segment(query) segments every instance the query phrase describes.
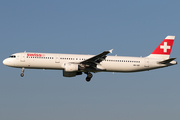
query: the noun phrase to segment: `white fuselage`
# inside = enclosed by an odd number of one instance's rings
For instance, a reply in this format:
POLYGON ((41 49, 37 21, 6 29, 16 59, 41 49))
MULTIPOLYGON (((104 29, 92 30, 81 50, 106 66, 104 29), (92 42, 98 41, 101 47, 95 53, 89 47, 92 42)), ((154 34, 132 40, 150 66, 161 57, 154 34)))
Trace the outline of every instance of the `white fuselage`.
POLYGON ((173 60, 177 59, 175 58, 169 58, 175 37, 176 36, 167 36, 160 44, 149 56, 145 57, 134 57, 112 56, 107 56, 107 54, 112 53, 113 49, 109 50, 110 51, 105 51, 97 55, 86 55, 70 54, 38 53, 29 53, 31 52, 17 53, 12 55, 8 58, 3 61, 3 65, 4 64, 11 67, 23 68, 22 69, 21 77, 23 77, 25 68, 32 69, 48 69, 63 70, 63 76, 66 77, 75 77, 76 75, 80 75, 84 72, 86 75, 87 73, 86 81, 89 82, 93 76, 91 72, 102 72, 100 71, 109 72, 136 72, 143 71, 160 68, 169 66, 177 64, 177 62, 173 60))
MULTIPOLYGON (((8 66, 13 67, 21 68, 36 69, 49 69, 64 70, 64 68, 65 64, 70 63, 75 63, 75 64, 90 58, 94 56, 93 55, 89 55, 69 54, 65 54, 37 53, 29 53, 23 52, 25 53, 18 53, 11 55, 16 57, 11 57, 4 60, 3 63, 8 66)), ((104 60, 99 64, 97 66, 98 69, 94 71, 94 70, 89 72, 98 72, 102 71, 111 72, 135 72, 149 70, 158 68, 165 67, 172 65, 174 65, 173 61, 169 64, 158 64, 158 61, 164 60, 159 58, 138 57, 132 57, 112 56, 107 56, 105 60, 104 60)))

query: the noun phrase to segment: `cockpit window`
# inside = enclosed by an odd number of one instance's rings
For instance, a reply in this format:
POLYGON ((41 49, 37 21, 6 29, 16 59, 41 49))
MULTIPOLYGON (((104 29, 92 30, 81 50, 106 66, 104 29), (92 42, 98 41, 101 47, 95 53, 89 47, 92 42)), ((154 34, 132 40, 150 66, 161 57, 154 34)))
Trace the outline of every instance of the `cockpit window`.
POLYGON ((11 55, 10 58, 16 58, 16 56, 15 55, 11 55))

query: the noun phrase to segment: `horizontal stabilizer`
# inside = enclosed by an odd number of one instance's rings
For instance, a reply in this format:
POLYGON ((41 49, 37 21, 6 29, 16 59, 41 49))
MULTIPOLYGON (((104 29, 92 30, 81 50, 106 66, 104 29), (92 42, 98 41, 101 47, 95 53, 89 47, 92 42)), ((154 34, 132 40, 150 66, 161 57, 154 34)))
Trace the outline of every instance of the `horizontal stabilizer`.
POLYGON ((177 58, 171 58, 163 61, 157 62, 160 64, 165 64, 169 63, 177 58))

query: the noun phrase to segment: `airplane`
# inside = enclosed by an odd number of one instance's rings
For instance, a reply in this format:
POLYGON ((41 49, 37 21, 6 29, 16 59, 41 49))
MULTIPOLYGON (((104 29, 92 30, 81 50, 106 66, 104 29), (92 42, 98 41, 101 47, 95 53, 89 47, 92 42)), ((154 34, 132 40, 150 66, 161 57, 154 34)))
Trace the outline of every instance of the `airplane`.
POLYGON ((132 72, 149 71, 149 70, 161 68, 175 65, 178 63, 175 61, 173 61, 177 58, 170 58, 169 59, 172 48, 175 37, 176 36, 167 36, 160 44, 149 56, 145 57, 137 57, 115 56, 107 56, 107 54, 112 53, 113 49, 109 50, 110 51, 105 51, 97 55, 90 55, 68 54, 64 54, 46 53, 24 52, 12 54, 9 58, 6 58, 3 62, 4 65, 17 68, 21 68, 23 72, 19 75, 23 78, 25 69, 46 69, 63 70, 63 76, 66 77, 74 77, 77 75, 82 75, 82 72, 83 73, 87 74, 86 81, 89 82, 93 76, 92 71, 93 73, 102 72, 132 72))

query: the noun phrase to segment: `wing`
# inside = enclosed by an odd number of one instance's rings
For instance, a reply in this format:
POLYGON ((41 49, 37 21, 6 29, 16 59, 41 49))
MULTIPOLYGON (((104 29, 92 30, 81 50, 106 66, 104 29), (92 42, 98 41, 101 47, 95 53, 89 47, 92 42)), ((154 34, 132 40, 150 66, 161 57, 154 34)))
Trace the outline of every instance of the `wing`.
POLYGON ((112 49, 108 51, 105 51, 99 54, 88 59, 81 62, 79 63, 91 66, 95 66, 104 60, 106 60, 104 59, 108 56, 106 56, 108 53, 112 53, 113 49, 112 49))

